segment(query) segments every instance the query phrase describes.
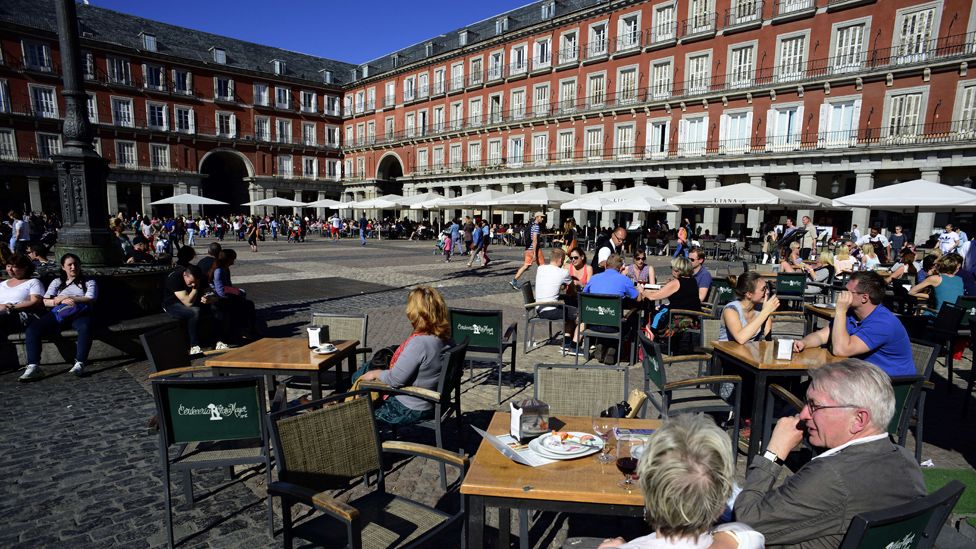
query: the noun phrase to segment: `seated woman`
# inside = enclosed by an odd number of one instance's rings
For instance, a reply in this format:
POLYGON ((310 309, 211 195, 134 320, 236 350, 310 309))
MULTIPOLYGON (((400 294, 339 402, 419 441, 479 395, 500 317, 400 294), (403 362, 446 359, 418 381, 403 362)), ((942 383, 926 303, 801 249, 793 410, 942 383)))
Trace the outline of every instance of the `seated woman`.
POLYGON ((753 270, 739 276, 736 282, 735 293, 738 299, 726 304, 722 314, 722 322, 719 332, 719 341, 735 341, 742 344, 752 341, 760 341, 769 333, 772 327, 771 314, 779 308, 780 303, 778 297, 768 295, 768 285, 762 276, 753 270))
MULTIPOLYGON (((912 287, 909 291, 909 295, 918 297, 927 295, 927 289, 932 287, 932 301, 933 307, 937 312, 945 302, 956 303, 958 297, 964 294, 964 286, 961 277, 957 276, 962 264, 961 256, 953 252, 939 259, 935 264, 935 273, 928 277, 920 283, 912 287)), ((937 313, 927 311, 927 315, 933 315, 937 313)))
POLYGON ((48 333, 58 331, 61 327, 68 326, 77 332, 75 361, 70 373, 81 377, 92 345, 92 308, 98 296, 96 281, 84 275, 79 256, 67 252, 61 259, 61 273, 49 285, 43 299, 43 305, 52 309, 27 327, 26 335, 27 369, 23 377, 27 379, 44 376, 39 365, 41 358, 43 336, 48 333))
POLYGON ((836 247, 834 258, 835 274, 848 273, 853 272, 854 268, 857 263, 856 259, 852 257, 848 246, 842 244, 836 247))
POLYGON ((702 311, 697 284, 693 276, 693 263, 683 256, 673 257, 671 264, 673 277, 658 290, 645 289, 641 287, 637 288, 646 300, 658 300, 669 299, 669 309, 678 309, 702 311))
POLYGON ((873 244, 864 244, 861 248, 861 261, 864 267, 864 270, 873 271, 877 270, 880 265, 880 259, 875 250, 873 244))
POLYGON ((789 247, 789 255, 780 262, 779 272, 783 273, 804 272, 803 262, 800 256, 800 243, 793 241, 789 247))
POLYGON ((906 248, 902 250, 899 262, 894 266, 889 281, 896 281, 903 277, 908 276, 912 280, 917 280, 918 270, 915 265, 916 251, 906 248))
MULTIPOLYGON (((27 256, 19 254, 12 254, 5 260, 5 267, 8 278, 0 283, 0 333, 5 335, 19 332, 25 329, 31 322, 37 318, 36 312, 41 306, 41 301, 45 290, 40 280, 33 277, 35 266, 27 256)), ((28 369, 19 379, 24 382, 43 376, 40 372, 36 373, 28 369)))
POLYGON ((916 275, 916 284, 920 283, 928 277, 935 273, 935 264, 939 257, 934 254, 928 254, 923 257, 922 264, 916 275))
POLYGON ((570 249, 568 269, 573 282, 567 289, 567 304, 570 294, 575 301, 577 295, 588 283, 593 275, 593 269, 591 265, 587 264, 587 257, 585 251, 578 247, 570 249))
POLYGON ((215 305, 214 311, 223 328, 223 333, 215 348, 219 350, 228 349, 227 341, 238 342, 243 337, 250 339, 256 339, 256 315, 254 302, 246 299, 246 292, 242 289, 232 285, 230 267, 235 263, 237 255, 233 249, 223 249, 218 255, 212 266, 208 277, 214 292, 218 298, 215 305))
MULTIPOLYGON (((803 268, 811 282, 823 284, 832 279, 835 269, 833 264, 834 258, 833 254, 824 249, 818 256, 815 262, 811 265, 804 264, 803 268)), ((805 290, 805 294, 810 295, 816 295, 821 293, 825 293, 825 289, 817 286, 808 285, 805 290)))
MULTIPOLYGON (((406 314, 414 331, 394 352, 389 369, 366 371, 367 363, 354 375, 354 379, 377 380, 394 388, 412 386, 436 390, 442 368, 442 353, 449 343, 451 332, 447 308, 442 296, 436 289, 429 287, 419 287, 412 290, 407 299, 406 314)), ((407 425, 433 418, 433 404, 408 395, 395 395, 387 399, 374 413, 377 420, 390 425, 407 425)))
POLYGON ((664 423, 651 437, 638 464, 637 473, 645 505, 645 519, 655 532, 628 542, 622 538, 606 539, 598 548, 646 549, 669 548, 700 549, 716 548, 761 549, 764 545, 764 536, 741 523, 728 523, 715 526, 725 509, 733 490, 734 480, 734 463, 730 456, 728 435, 715 425, 711 419, 701 414, 681 414, 664 423))
POLYGON ((646 255, 643 251, 639 251, 634 254, 633 259, 634 262, 625 268, 624 274, 636 283, 647 284, 655 284, 655 276, 653 267, 647 265, 646 255))

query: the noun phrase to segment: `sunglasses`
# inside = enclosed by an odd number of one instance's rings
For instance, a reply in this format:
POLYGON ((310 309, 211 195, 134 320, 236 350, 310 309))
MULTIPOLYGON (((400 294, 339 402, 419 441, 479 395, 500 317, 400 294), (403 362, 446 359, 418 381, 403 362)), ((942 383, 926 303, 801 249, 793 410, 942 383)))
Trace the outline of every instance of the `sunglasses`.
POLYGON ((643 257, 637 257, 636 256, 635 261, 645 261, 645 258, 643 257))
POLYGON ((581 256, 577 255, 575 256, 570 256, 571 259, 576 260, 581 259, 581 256))

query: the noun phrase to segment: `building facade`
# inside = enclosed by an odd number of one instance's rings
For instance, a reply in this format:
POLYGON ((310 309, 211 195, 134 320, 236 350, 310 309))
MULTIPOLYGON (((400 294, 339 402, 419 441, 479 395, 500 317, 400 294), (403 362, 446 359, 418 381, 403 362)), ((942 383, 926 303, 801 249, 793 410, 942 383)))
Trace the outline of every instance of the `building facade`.
MULTIPOLYGON (((90 6, 79 6, 92 120, 98 120, 98 149, 111 164, 110 209, 149 212, 148 202, 175 192, 195 192, 236 204, 268 196, 361 199, 392 192, 411 195, 435 191, 452 197, 487 188, 511 192, 544 185, 576 193, 650 184, 679 191, 746 182, 796 190, 831 198, 920 177, 949 184, 971 185, 976 166, 976 75, 968 70, 976 58, 976 6, 969 0, 542 0, 356 66, 154 22, 90 6)), ((57 151, 61 107, 52 5, 24 0, 7 0, 0 9, 0 182, 9 192, 0 196, 33 209, 49 209, 56 199, 49 156, 57 151)), ((741 228, 755 231, 786 216, 813 214, 817 223, 838 227, 903 224, 924 236, 954 214, 905 215, 881 210, 768 212, 704 208, 669 215, 672 226, 685 216, 715 234, 741 228)), ((589 222, 607 226, 614 221, 612 214, 590 215, 589 222)), ((497 221, 511 221, 520 214, 499 213, 497 221)))

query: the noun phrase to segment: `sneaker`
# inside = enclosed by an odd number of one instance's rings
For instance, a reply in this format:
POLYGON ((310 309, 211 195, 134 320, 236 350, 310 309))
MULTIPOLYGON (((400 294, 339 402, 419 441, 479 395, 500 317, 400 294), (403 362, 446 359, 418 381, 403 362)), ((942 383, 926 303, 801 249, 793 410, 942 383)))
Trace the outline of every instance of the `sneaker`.
POLYGON ((585 353, 579 349, 577 345, 572 344, 567 347, 565 352, 566 356, 585 356, 585 353))
POLYGON ((230 349, 230 346, 222 342, 218 341, 215 346, 215 350, 225 350, 230 349))
POLYGON ((516 279, 512 279, 509 283, 512 288, 516 290, 519 290, 519 284, 517 280, 516 279))
POLYGON ((196 346, 192 346, 189 351, 190 356, 191 355, 195 355, 202 354, 202 350, 200 346, 198 345, 196 346))
POLYGON ((36 380, 43 377, 44 373, 38 365, 34 364, 29 364, 26 368, 24 373, 17 379, 22 382, 23 382, 36 380))
POLYGON ((73 374, 80 377, 83 373, 84 365, 82 362, 75 362, 74 366, 69 370, 69 373, 73 374))

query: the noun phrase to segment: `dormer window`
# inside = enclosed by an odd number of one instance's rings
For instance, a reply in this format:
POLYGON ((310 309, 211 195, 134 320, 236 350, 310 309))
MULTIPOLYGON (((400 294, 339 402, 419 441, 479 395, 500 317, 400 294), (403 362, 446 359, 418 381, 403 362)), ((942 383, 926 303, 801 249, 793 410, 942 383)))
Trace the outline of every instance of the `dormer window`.
POLYGON ((400 55, 395 53, 396 54, 391 55, 391 59, 393 68, 397 68, 399 66, 400 62, 400 55))
POLYGON ((323 75, 323 83, 328 84, 332 84, 333 82, 333 72, 330 70, 324 70, 324 69, 320 71, 323 75))
POLYGON ((508 17, 501 17, 496 19, 495 26, 495 34, 500 35, 508 30, 508 17))
POLYGON ((463 30, 459 31, 459 46, 463 46, 467 45, 468 41, 468 31, 466 30, 463 30))
POLYGON ((354 68, 352 69, 351 70, 351 75, 352 81, 354 81, 358 80, 358 69, 354 68))
POLYGON ((142 33, 143 48, 145 51, 156 52, 157 50, 157 44, 155 35, 146 33, 142 33))
POLYGON ((433 42, 429 42, 425 44, 425 56, 430 58, 433 54, 434 50, 434 46, 433 42))
POLYGON ((541 16, 543 20, 547 20, 553 18, 555 15, 555 1, 553 0, 543 2, 541 9, 541 16))
POLYGON ((281 75, 285 74, 285 70, 286 66, 284 61, 275 59, 276 60, 272 60, 272 63, 274 74, 281 75))
POLYGON ((226 51, 222 48, 213 47, 211 49, 213 57, 214 62, 221 64, 226 64, 226 51))
POLYGON ((369 65, 363 65, 360 67, 361 73, 363 78, 367 78, 369 75, 369 65))

